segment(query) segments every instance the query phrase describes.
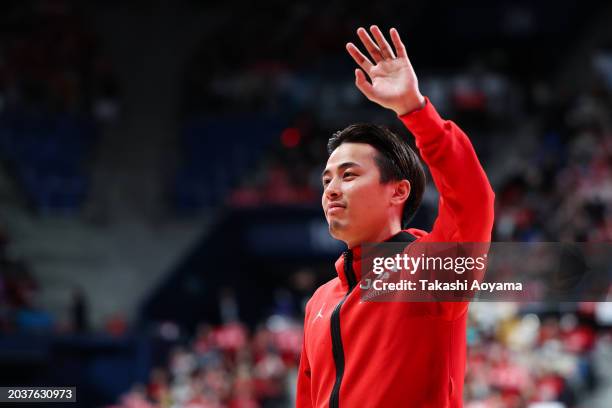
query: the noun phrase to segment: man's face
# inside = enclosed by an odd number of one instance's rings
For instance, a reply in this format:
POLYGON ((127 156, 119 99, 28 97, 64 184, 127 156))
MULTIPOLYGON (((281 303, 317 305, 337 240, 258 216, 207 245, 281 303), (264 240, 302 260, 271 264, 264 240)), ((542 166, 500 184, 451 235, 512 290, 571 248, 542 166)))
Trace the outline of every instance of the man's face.
POLYGON ((391 199, 395 187, 394 183, 380 184, 380 171, 375 161, 376 149, 370 145, 362 143, 343 143, 333 151, 328 160, 322 177, 323 185, 322 205, 331 235, 335 238, 344 241, 351 247, 369 240, 373 241, 378 238, 379 233, 388 222, 391 212, 391 199))

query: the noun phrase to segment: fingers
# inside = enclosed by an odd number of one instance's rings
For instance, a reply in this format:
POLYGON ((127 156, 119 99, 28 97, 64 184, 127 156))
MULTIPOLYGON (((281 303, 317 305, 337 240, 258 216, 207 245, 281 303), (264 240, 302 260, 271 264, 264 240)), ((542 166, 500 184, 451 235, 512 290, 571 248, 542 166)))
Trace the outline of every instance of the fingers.
MULTIPOLYGON (((370 28, 374 41, 366 30, 362 27, 357 30, 357 34, 373 60, 376 63, 386 59, 393 59, 397 57, 402 58, 407 58, 406 49, 400 38, 398 31, 394 27, 390 31, 391 39, 395 49, 395 53, 378 26, 372 25, 370 28)), ((357 63, 367 72, 372 65, 363 66, 363 61, 369 61, 356 47, 349 49, 347 45, 347 48, 357 63), (357 57, 355 51, 362 55, 357 57)))
POLYGON ((373 98, 374 93, 373 86, 368 81, 364 73, 361 69, 355 69, 355 78, 356 76, 355 82, 358 89, 369 99, 373 98))
POLYGON ((357 34, 373 60, 377 63, 384 59, 379 48, 378 47, 371 38, 367 32, 362 26, 357 30, 357 34))
POLYGON ((395 28, 391 28, 390 33, 391 39, 394 45, 398 58, 407 58, 407 55, 405 47, 401 40, 398 32, 395 28))
POLYGON ((353 43, 347 43, 346 48, 349 53, 355 61, 365 72, 369 72, 373 65, 371 61, 364 55, 361 52, 353 43))
POLYGON ((370 26, 370 30, 372 33, 380 51, 384 59, 394 59, 395 57, 392 49, 379 28, 375 25, 370 26))

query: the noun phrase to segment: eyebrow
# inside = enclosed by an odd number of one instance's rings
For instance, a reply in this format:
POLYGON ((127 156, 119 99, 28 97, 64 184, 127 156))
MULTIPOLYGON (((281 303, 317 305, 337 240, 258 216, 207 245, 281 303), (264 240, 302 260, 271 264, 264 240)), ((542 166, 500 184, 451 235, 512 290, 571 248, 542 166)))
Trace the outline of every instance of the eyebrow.
MULTIPOLYGON (((361 167, 360 165, 354 162, 345 162, 341 164, 337 167, 340 170, 350 167, 361 167)), ((326 169, 322 172, 321 177, 323 177, 331 172, 331 170, 330 169, 326 169)))

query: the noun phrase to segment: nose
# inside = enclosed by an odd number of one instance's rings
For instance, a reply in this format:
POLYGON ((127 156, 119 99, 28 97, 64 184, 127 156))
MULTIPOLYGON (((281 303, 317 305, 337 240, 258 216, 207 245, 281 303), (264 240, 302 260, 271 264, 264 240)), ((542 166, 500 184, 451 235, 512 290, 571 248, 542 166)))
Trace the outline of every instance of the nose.
POLYGON ((326 187, 324 191, 324 193, 327 199, 332 201, 339 198, 341 195, 340 185, 339 181, 337 181, 335 177, 334 177, 326 187))

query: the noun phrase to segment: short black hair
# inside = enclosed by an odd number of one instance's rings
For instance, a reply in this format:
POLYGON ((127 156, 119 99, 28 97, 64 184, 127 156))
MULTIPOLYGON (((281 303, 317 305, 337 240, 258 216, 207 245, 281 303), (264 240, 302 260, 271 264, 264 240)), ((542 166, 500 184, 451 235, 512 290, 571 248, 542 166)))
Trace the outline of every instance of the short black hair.
POLYGON ((402 229, 408 228, 408 224, 414 216, 421 203, 426 181, 424 169, 417 154, 408 143, 407 139, 399 136, 386 127, 374 124, 362 123, 356 123, 348 126, 344 129, 335 133, 328 141, 327 148, 329 155, 343 143, 362 143, 369 144, 377 150, 375 160, 380 172, 380 182, 384 184, 393 181, 408 180, 411 185, 411 191, 402 211, 402 229))

